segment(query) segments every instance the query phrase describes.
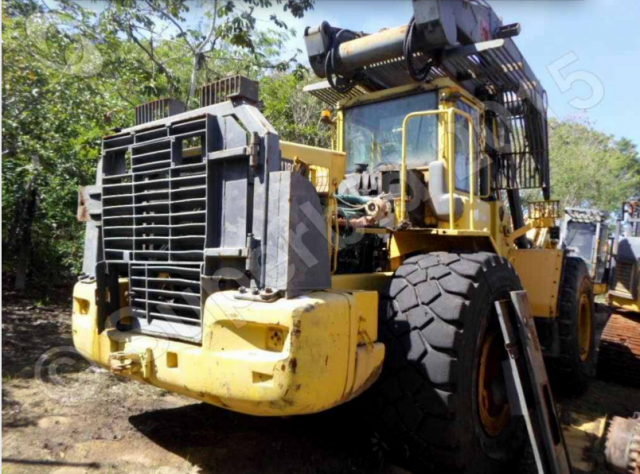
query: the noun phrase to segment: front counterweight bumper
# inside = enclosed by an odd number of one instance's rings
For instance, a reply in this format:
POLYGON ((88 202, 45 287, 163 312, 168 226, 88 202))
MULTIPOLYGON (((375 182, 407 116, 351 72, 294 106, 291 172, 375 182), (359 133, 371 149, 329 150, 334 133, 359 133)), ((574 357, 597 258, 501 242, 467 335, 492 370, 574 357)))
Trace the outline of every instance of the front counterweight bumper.
POLYGON ((376 342, 378 293, 370 291, 323 291, 292 299, 280 299, 274 302, 251 302, 235 298, 235 292, 221 292, 210 296, 205 303, 202 324, 202 343, 198 345, 129 332, 122 332, 112 327, 99 331, 95 283, 79 282, 74 289, 73 338, 75 346, 82 355, 117 374, 242 413, 266 416, 284 416, 319 412, 352 399, 371 385, 379 375, 384 357, 384 345, 376 342))

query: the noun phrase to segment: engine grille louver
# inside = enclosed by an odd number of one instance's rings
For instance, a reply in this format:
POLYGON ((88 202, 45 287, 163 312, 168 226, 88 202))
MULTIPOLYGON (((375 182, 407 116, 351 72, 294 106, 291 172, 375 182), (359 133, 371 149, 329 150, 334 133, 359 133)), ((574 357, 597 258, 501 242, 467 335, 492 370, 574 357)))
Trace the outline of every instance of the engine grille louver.
POLYGON ((103 181, 102 186, 103 222, 103 242, 106 261, 129 265, 130 292, 133 315, 149 325, 155 318, 171 323, 200 326, 202 308, 201 279, 206 233, 206 148, 207 116, 193 120, 105 138, 103 144, 103 181))
POLYGON ((157 120, 181 113, 185 111, 185 106, 183 102, 173 99, 166 98, 149 102, 135 107, 135 124, 138 125, 151 122, 157 120))
POLYGON ((131 265, 130 272, 130 286, 132 311, 134 316, 144 318, 149 323, 154 319, 160 319, 166 321, 199 326, 201 313, 200 270, 199 266, 188 267, 184 265, 178 266, 131 265))
POLYGON ((620 260, 616 260, 616 278, 614 290, 622 295, 626 295, 630 298, 633 298, 633 287, 635 263, 620 260))
POLYGON ((213 105, 236 98, 239 99, 244 99, 256 104, 259 100, 259 86, 257 82, 240 75, 228 77, 203 86, 198 89, 200 107, 205 107, 213 105))

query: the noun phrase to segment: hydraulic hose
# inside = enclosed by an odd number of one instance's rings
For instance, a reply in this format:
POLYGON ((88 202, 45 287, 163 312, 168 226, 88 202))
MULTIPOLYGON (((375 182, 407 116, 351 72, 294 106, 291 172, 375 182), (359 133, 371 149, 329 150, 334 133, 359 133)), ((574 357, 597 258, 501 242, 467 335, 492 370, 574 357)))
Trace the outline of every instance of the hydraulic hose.
POLYGON ((345 30, 343 29, 338 32, 332 40, 325 57, 325 74, 330 85, 333 89, 342 94, 346 94, 352 90, 355 85, 355 81, 346 78, 335 73, 336 67, 335 57, 338 55, 339 44, 338 39, 345 30))
POLYGON ((407 69, 413 81, 422 82, 426 81, 433 66, 433 59, 429 59, 425 65, 418 69, 417 70, 414 61, 414 34, 416 30, 416 24, 415 17, 412 17, 406 32, 403 47, 403 52, 407 69))

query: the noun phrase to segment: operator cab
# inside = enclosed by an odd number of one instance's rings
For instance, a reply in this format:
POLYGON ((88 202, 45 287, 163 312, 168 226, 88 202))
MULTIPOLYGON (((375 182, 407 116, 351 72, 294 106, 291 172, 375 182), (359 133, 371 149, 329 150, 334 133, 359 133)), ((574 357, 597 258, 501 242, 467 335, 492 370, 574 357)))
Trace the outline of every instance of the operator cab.
POLYGON ((343 129, 338 131, 340 150, 345 152, 347 157, 347 174, 339 189, 339 195, 382 196, 397 206, 401 198, 401 180, 403 153, 407 172, 406 195, 409 202, 407 209, 408 223, 413 227, 435 227, 439 221, 448 220, 449 216, 440 215, 433 201, 433 190, 429 187, 431 165, 438 162, 445 170, 443 191, 448 194, 450 176, 448 172, 450 155, 453 162, 453 179, 456 194, 467 197, 473 188, 475 196, 487 197, 489 193, 489 167, 480 150, 482 131, 483 105, 471 96, 466 97, 451 81, 440 79, 440 86, 403 87, 369 94, 345 101, 338 107, 343 129), (446 111, 455 109, 454 124, 449 124, 449 116, 446 111), (473 129, 473 144, 470 143, 470 129, 473 129), (448 140, 450 132, 454 135, 453 141, 448 140), (472 168, 475 172, 472 184, 472 168))
MULTIPOLYGON (((388 169, 400 169, 402 157, 402 141, 403 123, 407 115, 418 111, 437 110, 438 106, 437 91, 428 91, 352 107, 344 110, 344 150, 347 154, 347 172, 353 172, 359 164, 367 165, 369 170, 388 169)), ((412 121, 409 127, 407 141, 407 164, 409 168, 426 168, 429 163, 438 159, 438 125, 436 116, 425 116, 412 121)))

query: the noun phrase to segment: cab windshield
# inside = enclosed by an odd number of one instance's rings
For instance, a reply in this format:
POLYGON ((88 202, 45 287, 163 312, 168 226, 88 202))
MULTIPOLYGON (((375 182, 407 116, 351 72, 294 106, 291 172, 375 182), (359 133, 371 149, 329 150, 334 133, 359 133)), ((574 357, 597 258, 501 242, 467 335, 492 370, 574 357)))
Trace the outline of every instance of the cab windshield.
MULTIPOLYGON (((345 111, 345 150, 348 160, 347 169, 352 172, 358 164, 367 164, 371 170, 384 166, 399 168, 401 164, 402 140, 402 125, 405 118, 410 113, 437 109, 438 105, 437 93, 433 91, 351 108, 345 111)), ((416 117, 409 122, 407 133, 407 165, 411 168, 426 166, 431 162, 437 160, 438 136, 438 120, 436 115, 421 117, 416 117)))

